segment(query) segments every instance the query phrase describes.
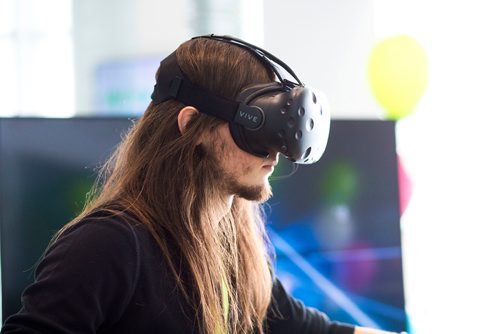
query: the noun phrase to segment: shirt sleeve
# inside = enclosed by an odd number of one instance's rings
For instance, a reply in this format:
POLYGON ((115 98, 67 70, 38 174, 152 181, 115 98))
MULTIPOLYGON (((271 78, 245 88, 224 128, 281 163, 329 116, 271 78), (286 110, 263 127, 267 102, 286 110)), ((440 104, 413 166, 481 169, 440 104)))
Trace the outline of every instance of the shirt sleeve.
POLYGON ((34 283, 27 287, 23 293, 21 310, 7 319, 2 330, 2 334, 13 333, 93 333, 104 330, 118 320, 132 297, 137 279, 139 255, 137 238, 134 231, 130 225, 120 220, 107 219, 83 220, 63 234, 47 251, 36 269, 34 283))
POLYGON ((315 309, 307 307, 300 301, 293 298, 287 293, 279 280, 275 278, 272 294, 272 302, 268 312, 267 323, 268 334, 292 334, 296 333, 307 334, 354 334, 354 326, 349 325, 338 322, 332 321, 323 313, 315 309))

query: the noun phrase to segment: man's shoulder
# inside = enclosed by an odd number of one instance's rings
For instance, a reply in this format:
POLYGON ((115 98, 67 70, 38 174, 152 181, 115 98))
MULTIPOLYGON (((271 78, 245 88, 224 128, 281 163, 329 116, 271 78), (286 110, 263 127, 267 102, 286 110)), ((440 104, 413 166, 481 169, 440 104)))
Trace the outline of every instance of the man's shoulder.
POLYGON ((133 243, 137 243, 137 236, 143 229, 140 222, 127 213, 114 213, 107 210, 100 209, 92 212, 82 217, 62 233, 61 238, 72 236, 79 236, 90 235, 101 238, 108 238, 112 240, 117 239, 128 239, 133 243))

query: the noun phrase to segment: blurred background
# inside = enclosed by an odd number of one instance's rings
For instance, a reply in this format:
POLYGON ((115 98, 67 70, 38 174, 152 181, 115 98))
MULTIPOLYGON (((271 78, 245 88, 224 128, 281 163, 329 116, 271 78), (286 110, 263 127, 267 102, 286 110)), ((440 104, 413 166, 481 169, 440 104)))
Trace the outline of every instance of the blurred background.
POLYGON ((412 334, 494 332, 500 294, 500 271, 497 263, 500 252, 500 215, 498 208, 500 182, 499 133, 496 121, 500 108, 500 3, 484 0, 419 0, 286 0, 119 0, 98 1, 44 0, 1 0, 0 5, 0 117, 32 117, 65 118, 77 116, 140 116, 148 104, 158 62, 191 36, 210 33, 233 35, 265 48, 289 64, 304 82, 323 91, 330 101, 333 120, 386 120, 395 124, 397 158, 400 165, 400 222, 406 314, 412 334))

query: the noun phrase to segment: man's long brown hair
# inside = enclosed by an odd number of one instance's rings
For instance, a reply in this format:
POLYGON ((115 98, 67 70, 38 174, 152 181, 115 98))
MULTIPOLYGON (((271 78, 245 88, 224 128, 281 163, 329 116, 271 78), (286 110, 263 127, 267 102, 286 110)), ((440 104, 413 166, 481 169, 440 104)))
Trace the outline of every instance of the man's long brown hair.
MULTIPOLYGON (((178 130, 177 115, 184 105, 176 101, 170 100, 157 105, 150 104, 144 114, 130 130, 116 151, 104 167, 91 197, 82 213, 57 233, 56 238, 67 229, 91 213, 113 205, 124 210, 113 210, 113 214, 123 215, 125 211, 136 217, 153 235, 183 295, 194 309, 197 328, 206 333, 238 333, 263 332, 263 325, 271 298, 272 275, 266 250, 266 236, 258 204, 235 196, 228 213, 227 206, 227 195, 221 191, 221 173, 215 157, 200 140, 204 134, 211 133, 224 122, 200 113, 191 120, 183 134, 178 130), (226 318, 222 299, 223 281, 227 287, 229 300, 229 312, 226 318), (181 272, 178 258, 174 258, 174 247, 184 266, 181 272), (222 219, 219 212, 226 212, 222 219)), ((272 76, 256 57, 239 47, 222 42, 206 39, 195 39, 183 43, 177 50, 177 60, 185 75, 193 82, 218 95, 233 99, 247 85, 272 81, 272 76)))

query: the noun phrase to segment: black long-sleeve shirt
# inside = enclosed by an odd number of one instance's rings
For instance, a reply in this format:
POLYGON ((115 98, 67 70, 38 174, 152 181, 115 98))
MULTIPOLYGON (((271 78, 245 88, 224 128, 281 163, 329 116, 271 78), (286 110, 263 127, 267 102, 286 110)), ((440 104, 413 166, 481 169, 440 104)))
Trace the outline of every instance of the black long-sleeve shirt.
MULTIPOLYGON (((172 274, 165 263, 159 248, 146 228, 140 224, 115 217, 90 217, 83 220, 62 235, 47 251, 35 272, 35 281, 23 293, 21 310, 7 319, 0 333, 49 333, 53 334, 98 333, 108 334, 121 333, 195 333, 194 314, 177 286, 172 274)), ((269 311, 266 323, 267 333, 277 334, 284 333, 353 334, 354 330, 352 326, 330 321, 323 313, 307 307, 287 294, 277 278, 274 282, 272 294, 279 312, 269 311)))

